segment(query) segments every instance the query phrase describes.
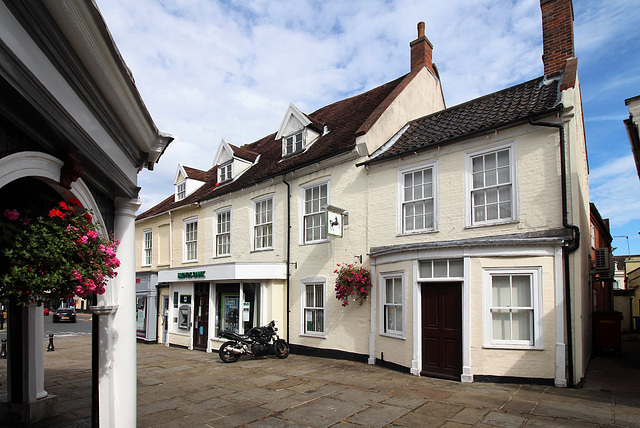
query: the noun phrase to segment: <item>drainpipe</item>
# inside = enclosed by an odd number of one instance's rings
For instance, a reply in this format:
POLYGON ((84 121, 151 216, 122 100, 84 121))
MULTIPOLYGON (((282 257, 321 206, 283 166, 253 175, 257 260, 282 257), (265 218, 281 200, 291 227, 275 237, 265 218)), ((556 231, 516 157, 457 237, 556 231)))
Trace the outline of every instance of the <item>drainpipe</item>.
POLYGON ((562 207, 562 221, 563 227, 573 230, 573 239, 569 246, 562 247, 562 251, 564 268, 565 296, 565 312, 567 328, 567 345, 568 360, 567 364, 568 378, 568 386, 574 386, 574 365, 572 323, 571 294, 569 260, 570 254, 579 248, 580 242, 580 230, 578 226, 573 225, 568 222, 567 186, 566 181, 567 174, 566 169, 566 144, 562 113, 560 113, 560 123, 538 122, 529 117, 529 124, 536 126, 552 127, 558 129, 560 141, 561 171, 562 207))
POLYGON ((290 249, 291 229, 290 225, 291 221, 290 202, 291 196, 290 188, 290 184, 286 180, 286 173, 282 175, 283 182, 287 187, 287 230, 286 253, 286 321, 287 331, 286 340, 288 344, 290 341, 290 304, 289 300, 290 282, 290 249))

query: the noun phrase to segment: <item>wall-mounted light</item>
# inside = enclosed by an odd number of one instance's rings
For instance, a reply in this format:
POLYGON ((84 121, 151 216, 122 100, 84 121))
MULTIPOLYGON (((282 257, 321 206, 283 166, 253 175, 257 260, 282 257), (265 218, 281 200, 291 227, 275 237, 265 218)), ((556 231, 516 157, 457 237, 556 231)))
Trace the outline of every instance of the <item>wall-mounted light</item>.
POLYGON ((363 257, 362 255, 355 255, 354 258, 360 261, 358 262, 361 263, 362 263, 363 257))

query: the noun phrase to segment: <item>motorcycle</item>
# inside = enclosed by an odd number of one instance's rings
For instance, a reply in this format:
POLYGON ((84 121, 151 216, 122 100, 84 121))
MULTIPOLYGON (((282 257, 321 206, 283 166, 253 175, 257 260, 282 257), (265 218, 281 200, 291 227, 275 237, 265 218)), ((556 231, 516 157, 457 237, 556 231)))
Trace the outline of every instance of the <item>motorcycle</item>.
POLYGON ((243 354, 254 356, 273 355, 281 359, 287 358, 289 354, 289 346, 285 340, 279 338, 274 320, 264 326, 251 328, 244 334, 239 334, 228 331, 221 331, 221 336, 228 339, 219 349, 219 355, 222 361, 226 363, 236 362, 243 354))

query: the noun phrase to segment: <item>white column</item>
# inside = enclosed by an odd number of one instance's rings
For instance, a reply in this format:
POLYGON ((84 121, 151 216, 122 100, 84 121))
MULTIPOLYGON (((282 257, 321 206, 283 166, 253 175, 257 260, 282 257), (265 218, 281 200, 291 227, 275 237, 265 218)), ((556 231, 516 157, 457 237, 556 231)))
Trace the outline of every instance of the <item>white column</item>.
POLYGON ((46 397, 48 394, 44 387, 44 344, 49 342, 44 340, 44 315, 42 306, 35 306, 35 353, 36 375, 36 380, 35 384, 36 390, 36 399, 40 399, 46 397))
POLYGON ((136 360, 136 330, 135 317, 136 313, 135 252, 135 212, 141 206, 141 201, 137 199, 116 198, 116 204, 114 230, 114 237, 120 241, 117 251, 117 256, 121 263, 117 271, 118 275, 115 279, 115 291, 114 295, 118 309, 112 316, 112 338, 113 393, 108 396, 100 396, 100 426, 121 427, 135 427, 137 403, 136 396, 137 375, 136 360), (109 425, 104 424, 102 416, 104 411, 109 413, 109 425))
POLYGON ((470 340, 471 334, 470 329, 471 325, 470 315, 471 311, 470 306, 470 292, 471 276, 470 257, 465 255, 464 260, 464 277, 462 293, 462 365, 463 371, 461 377, 461 383, 473 383, 473 376, 470 364, 471 357, 470 340))
POLYGON ((556 355, 556 370, 554 382, 556 387, 567 387, 566 371, 567 371, 566 357, 565 332, 565 311, 564 288, 564 275, 562 249, 556 247, 554 256, 555 268, 554 274, 555 278, 555 323, 556 329, 555 333, 556 341, 556 347, 555 351, 556 355))
POLYGON ((44 388, 44 343, 43 339, 44 335, 44 329, 43 308, 38 306, 34 303, 29 303, 23 310, 23 316, 26 317, 25 323, 27 327, 24 331, 25 342, 23 350, 26 355, 26 365, 24 368, 27 374, 24 378, 25 382, 24 395, 23 399, 25 403, 32 403, 41 398, 44 398, 47 394, 44 388))

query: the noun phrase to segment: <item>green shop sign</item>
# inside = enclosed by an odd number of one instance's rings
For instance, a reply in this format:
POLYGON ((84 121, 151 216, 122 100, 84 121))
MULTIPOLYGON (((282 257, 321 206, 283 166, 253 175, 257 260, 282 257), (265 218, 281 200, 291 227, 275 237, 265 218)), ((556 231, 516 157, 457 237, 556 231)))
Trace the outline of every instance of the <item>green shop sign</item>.
POLYGON ((205 278, 205 271, 198 271, 194 272, 178 272, 177 274, 177 278, 179 279, 194 278, 205 278))

